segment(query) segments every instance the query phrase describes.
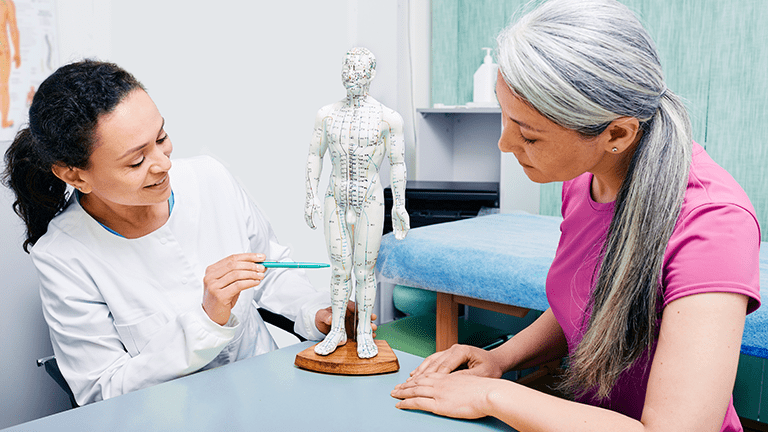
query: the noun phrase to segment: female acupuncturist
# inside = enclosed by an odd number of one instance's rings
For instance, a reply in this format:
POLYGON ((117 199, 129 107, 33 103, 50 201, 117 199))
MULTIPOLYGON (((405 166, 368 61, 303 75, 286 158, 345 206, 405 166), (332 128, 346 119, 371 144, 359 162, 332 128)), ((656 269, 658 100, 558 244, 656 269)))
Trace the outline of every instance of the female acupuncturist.
POLYGON ((760 234, 753 207, 739 185, 692 140, 688 116, 679 98, 666 88, 653 42, 630 10, 614 0, 553 0, 543 4, 499 34, 498 59, 500 70, 496 91, 502 110, 504 129, 498 145, 502 151, 513 153, 529 178, 536 182, 564 181, 560 243, 545 285, 550 306, 536 322, 493 351, 458 345, 429 357, 393 393, 399 408, 424 410, 451 417, 474 418, 493 415, 520 431, 742 431, 731 399, 746 314, 759 306, 758 258, 760 234), (575 400, 560 399, 500 378, 504 371, 522 369, 566 356, 570 359, 564 384, 575 400))
POLYGON ((27 238, 23 245, 30 253, 39 275, 43 309, 60 369, 81 405, 273 350, 275 344, 257 310, 257 305, 294 320, 297 333, 318 341, 330 328, 329 293, 314 289, 301 269, 266 269, 258 262, 289 260, 289 249, 279 244, 267 219, 223 166, 207 156, 171 162, 172 145, 162 116, 140 83, 132 75, 113 64, 87 60, 62 67, 41 84, 30 107, 29 127, 22 130, 6 153, 6 182, 16 193, 14 208, 27 225, 27 238), (68 184, 77 192, 66 193, 68 184))

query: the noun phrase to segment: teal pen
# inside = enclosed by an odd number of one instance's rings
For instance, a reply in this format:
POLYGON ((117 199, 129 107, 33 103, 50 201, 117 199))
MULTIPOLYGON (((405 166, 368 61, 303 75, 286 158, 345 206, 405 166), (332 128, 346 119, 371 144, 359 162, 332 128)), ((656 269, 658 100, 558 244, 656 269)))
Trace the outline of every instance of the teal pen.
POLYGON ((260 264, 267 268, 325 268, 331 265, 323 263, 299 262, 260 262, 260 264))

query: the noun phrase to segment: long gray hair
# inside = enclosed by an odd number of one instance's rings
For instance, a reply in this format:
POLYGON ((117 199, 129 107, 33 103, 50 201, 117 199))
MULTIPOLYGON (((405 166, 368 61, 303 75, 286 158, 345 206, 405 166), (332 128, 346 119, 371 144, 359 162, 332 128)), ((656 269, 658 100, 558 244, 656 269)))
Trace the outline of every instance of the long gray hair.
POLYGON ((625 6, 615 0, 551 0, 541 5, 501 32, 498 38, 498 62, 503 78, 512 91, 553 122, 587 136, 598 136, 613 121, 621 117, 634 117, 640 121, 642 135, 616 199, 614 214, 601 253, 601 262, 589 304, 589 319, 584 337, 572 355, 564 387, 580 395, 595 387, 600 398, 607 397, 621 372, 629 367, 652 346, 657 334, 658 299, 664 253, 679 215, 688 179, 692 148, 692 135, 689 117, 681 100, 666 88, 655 45, 635 15, 625 6))

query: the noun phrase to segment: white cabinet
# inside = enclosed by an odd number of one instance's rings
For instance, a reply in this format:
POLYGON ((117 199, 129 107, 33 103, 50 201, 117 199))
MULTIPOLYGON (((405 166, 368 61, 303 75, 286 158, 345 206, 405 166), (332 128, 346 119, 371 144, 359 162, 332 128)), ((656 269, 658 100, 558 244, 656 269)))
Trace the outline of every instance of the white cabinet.
POLYGON ((536 214, 539 212, 539 186, 528 179, 513 155, 500 153, 497 145, 501 134, 501 108, 431 108, 417 110, 417 129, 418 133, 415 149, 416 168, 415 179, 427 181, 455 181, 500 182, 501 212, 521 210, 536 214))

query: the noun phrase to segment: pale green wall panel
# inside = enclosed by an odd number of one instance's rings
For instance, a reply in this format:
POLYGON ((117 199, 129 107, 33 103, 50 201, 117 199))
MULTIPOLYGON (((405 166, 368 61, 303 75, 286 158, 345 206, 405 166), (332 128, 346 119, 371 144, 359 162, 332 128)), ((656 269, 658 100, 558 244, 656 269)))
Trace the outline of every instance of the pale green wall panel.
POLYGON ((496 50, 496 36, 508 24, 509 18, 506 4, 508 0, 475 0, 459 2, 459 26, 458 49, 459 60, 458 77, 458 104, 464 104, 473 100, 474 74, 483 62, 484 56, 483 46, 496 50))
POLYGON ((712 158, 730 172, 746 191, 756 210, 762 227, 768 227, 768 174, 768 146, 766 142, 766 122, 768 118, 768 20, 768 2, 761 0, 740 0, 737 7, 729 2, 718 3, 712 33, 713 55, 707 130, 706 147, 712 158))
POLYGON ((432 104, 439 103, 450 105, 463 105, 472 100, 474 73, 482 63, 484 55, 482 47, 496 48, 496 35, 508 24, 513 13, 527 2, 524 0, 432 0, 432 104))
MULTIPOLYGON (((768 120, 768 0, 621 0, 636 12, 656 43, 669 88, 684 99, 690 113, 695 140, 704 146, 713 158, 731 173, 746 191, 755 207, 762 226, 768 226, 768 168, 768 145, 764 144, 764 125, 768 120)), ((472 75, 481 62, 483 45, 495 47, 495 35, 507 24, 514 13, 527 2, 523 0, 433 0, 433 26, 433 101, 448 104, 463 104, 472 100, 472 75)), ((542 185, 540 209, 542 214, 559 215, 561 184, 542 185)))
POLYGON ((432 39, 431 78, 432 104, 441 103, 447 105, 457 105, 459 88, 458 83, 458 66, 459 62, 458 51, 458 8, 459 0, 432 0, 432 39))
POLYGON ((668 88, 684 99, 690 115, 695 140, 702 144, 705 140, 708 94, 709 90, 712 35, 711 29, 715 5, 722 0, 624 0, 623 3, 636 12, 656 44, 668 88))
POLYGON ((561 212, 562 196, 562 182, 554 182, 552 183, 542 184, 540 190, 540 206, 539 213, 543 215, 554 216, 562 216, 561 212))

